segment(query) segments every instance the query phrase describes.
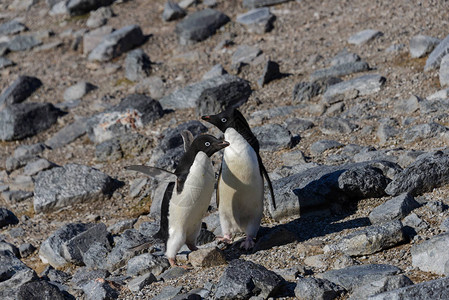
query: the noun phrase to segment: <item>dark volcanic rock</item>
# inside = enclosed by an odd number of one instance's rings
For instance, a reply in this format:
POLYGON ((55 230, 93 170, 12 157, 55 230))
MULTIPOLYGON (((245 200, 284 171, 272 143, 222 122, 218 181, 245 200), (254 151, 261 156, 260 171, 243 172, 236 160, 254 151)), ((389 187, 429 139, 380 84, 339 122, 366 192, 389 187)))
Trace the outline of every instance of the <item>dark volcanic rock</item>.
POLYGON ((237 22, 245 26, 249 32, 258 34, 262 34, 270 31, 273 27, 273 21, 275 20, 275 16, 270 12, 269 8, 256 8, 245 13, 237 16, 236 21, 237 22))
POLYGON ((307 101, 318 95, 322 94, 326 91, 329 86, 337 83, 342 82, 342 80, 334 77, 327 77, 322 79, 311 82, 301 82, 295 85, 293 92, 293 103, 300 103, 304 101, 307 101))
POLYGON ((69 10, 70 15, 74 16, 81 15, 85 14, 100 7, 105 6, 111 5, 114 1, 115 0, 70 0, 67 4, 68 12, 69 10))
POLYGON ((213 87, 207 88, 202 91, 197 101, 197 114, 201 116, 202 115, 216 114, 230 107, 238 107, 246 102, 252 93, 252 90, 249 82, 243 79, 230 75, 225 74, 224 77, 229 78, 226 81, 213 87))
POLYGON ((26 76, 19 76, 0 96, 0 108, 13 104, 22 102, 28 98, 32 93, 42 86, 42 82, 38 78, 34 77, 26 76))
POLYGON ((275 211, 271 205, 268 206, 270 215, 276 219, 302 214, 308 210, 325 205, 329 206, 329 203, 336 205, 350 201, 353 195, 349 195, 339 187, 339 177, 346 171, 351 169, 364 168, 367 166, 378 168, 385 174, 393 174, 398 173, 401 169, 397 164, 386 161, 375 160, 371 161, 337 166, 320 166, 308 169, 299 173, 273 181, 273 188, 275 193, 277 208, 275 211))
POLYGON ((311 74, 310 78, 312 81, 329 77, 340 77, 359 72, 362 72, 370 70, 368 63, 361 61, 356 61, 358 62, 353 62, 341 64, 336 65, 329 68, 317 70, 311 74))
POLYGON ((20 223, 19 222, 18 218, 14 215, 14 213, 9 210, 5 208, 0 208, 0 228, 10 225, 14 225, 18 223, 20 223))
POLYGON ((39 280, 37 281, 29 282, 22 285, 19 289, 17 295, 17 300, 43 299, 65 300, 67 299, 64 293, 60 291, 58 287, 44 280, 39 280))
POLYGON ((57 121, 58 117, 62 115, 62 112, 49 103, 20 103, 7 106, 6 108, 0 111, 0 140, 17 140, 34 135, 49 128, 51 126, 57 121))
POLYGON ((341 174, 338 180, 339 188, 346 193, 349 197, 353 197, 357 199, 379 197, 386 196, 385 189, 391 180, 384 175, 380 169, 371 166, 359 167, 361 168, 350 169, 341 174))
POLYGON ((274 80, 282 77, 282 73, 280 71, 279 64, 276 62, 269 60, 266 64, 264 68, 262 76, 257 81, 259 88, 261 88, 266 84, 274 80))
POLYGON ((425 155, 417 159, 415 162, 411 164, 395 177, 395 178, 387 187, 385 191, 390 195, 395 196, 404 193, 409 193, 414 196, 431 191, 435 188, 442 186, 449 183, 449 155, 439 151, 429 155, 425 155))
POLYGON ((164 10, 162 17, 164 21, 171 21, 176 20, 182 18, 186 15, 186 11, 181 8, 177 3, 170 0, 165 3, 164 10))
POLYGON ((178 35, 181 44, 188 44, 194 42, 198 42, 206 39, 210 36, 214 34, 219 28, 225 24, 230 21, 229 17, 222 13, 218 11, 211 9, 205 9, 189 15, 183 20, 176 25, 175 33, 178 35))
POLYGON ((126 57, 125 62, 125 68, 126 72, 125 77, 132 81, 138 81, 143 79, 150 75, 151 71, 151 62, 149 56, 141 49, 136 49, 129 52, 126 57))
POLYGON ((112 178, 100 171, 87 166, 76 164, 67 164, 67 165, 40 172, 36 179, 35 186, 34 209, 37 213, 42 212, 47 213, 71 205, 82 202, 86 202, 106 198, 117 187, 117 183, 112 178))
POLYGON ((253 128, 253 132, 259 142, 261 150, 274 151, 286 148, 291 148, 293 145, 293 138, 290 132, 286 128, 281 125, 277 124, 268 124, 253 128))
POLYGON ((257 296, 265 298, 276 295, 280 288, 283 281, 282 277, 260 265, 240 259, 237 259, 230 262, 219 281, 215 294, 215 299, 248 299, 252 296, 257 296))
POLYGON ((344 292, 344 289, 341 287, 328 280, 310 277, 306 278, 300 278, 296 281, 295 294, 298 299, 305 300, 320 299, 327 300, 331 300, 336 298, 344 292))

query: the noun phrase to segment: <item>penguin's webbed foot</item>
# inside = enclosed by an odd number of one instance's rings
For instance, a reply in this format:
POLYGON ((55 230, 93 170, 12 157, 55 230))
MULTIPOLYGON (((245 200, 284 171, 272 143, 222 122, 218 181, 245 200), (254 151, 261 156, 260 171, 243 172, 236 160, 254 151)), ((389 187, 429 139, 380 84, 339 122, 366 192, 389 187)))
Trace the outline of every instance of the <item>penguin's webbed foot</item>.
POLYGON ((179 265, 176 263, 176 259, 174 258, 168 258, 169 263, 171 268, 179 267, 185 269, 189 269, 191 268, 187 265, 179 265))
POLYGON ((217 237, 218 241, 221 242, 225 243, 226 244, 231 244, 233 242, 231 236, 232 235, 226 234, 222 237, 218 236, 217 237))
POLYGON ((252 237, 248 236, 247 236, 245 240, 241 243, 240 248, 244 248, 246 250, 252 249, 254 247, 255 243, 252 237))

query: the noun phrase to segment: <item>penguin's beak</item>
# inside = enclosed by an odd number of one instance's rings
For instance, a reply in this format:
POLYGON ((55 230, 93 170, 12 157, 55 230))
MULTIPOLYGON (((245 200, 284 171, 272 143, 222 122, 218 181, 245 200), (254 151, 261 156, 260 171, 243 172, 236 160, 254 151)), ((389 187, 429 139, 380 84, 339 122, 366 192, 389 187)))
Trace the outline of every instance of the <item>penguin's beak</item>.
POLYGON ((201 118, 203 119, 201 120, 210 121, 210 116, 202 116, 201 118))
POLYGON ((230 145, 230 143, 226 141, 223 141, 218 144, 218 145, 221 149, 226 147, 230 145))

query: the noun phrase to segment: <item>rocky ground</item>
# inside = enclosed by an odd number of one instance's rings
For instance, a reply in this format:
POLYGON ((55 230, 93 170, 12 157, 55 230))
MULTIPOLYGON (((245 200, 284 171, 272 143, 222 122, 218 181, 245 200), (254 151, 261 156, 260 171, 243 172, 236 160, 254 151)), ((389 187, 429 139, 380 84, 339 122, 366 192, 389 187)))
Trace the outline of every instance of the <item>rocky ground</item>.
MULTIPOLYGON (((446 147, 449 140, 449 53, 447 3, 436 1, 413 3, 406 1, 322 1, 236 0, 182 1, 178 5, 160 0, 102 1, 0 0, 0 294, 2 299, 26 299, 31 293, 50 293, 54 298, 99 299, 183 299, 189 297, 228 299, 240 298, 327 299, 388 299, 439 299, 449 298, 449 257, 445 250, 449 240, 449 152, 446 147), (259 139, 262 158, 272 179, 278 206, 276 210, 267 201, 265 215, 254 251, 244 252, 235 244, 227 247, 213 240, 220 232, 214 199, 201 236, 201 251, 180 253, 178 260, 192 266, 189 270, 168 267, 161 242, 153 237, 159 227, 160 205, 166 185, 125 170, 125 165, 146 164, 172 169, 183 152, 179 133, 186 128, 197 134, 208 131, 218 137, 218 130, 199 120, 202 114, 217 112, 227 105, 238 105, 259 139), (145 242, 149 245, 143 249, 132 248, 145 242)), ((214 155, 215 169, 220 165, 220 155, 214 155)))

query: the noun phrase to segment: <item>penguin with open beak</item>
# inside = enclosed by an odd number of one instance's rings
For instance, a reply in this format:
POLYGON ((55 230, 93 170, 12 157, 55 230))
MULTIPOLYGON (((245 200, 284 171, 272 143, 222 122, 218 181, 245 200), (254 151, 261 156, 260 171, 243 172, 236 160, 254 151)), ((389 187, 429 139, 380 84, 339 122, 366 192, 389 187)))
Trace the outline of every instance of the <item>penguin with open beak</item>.
POLYGON ((168 216, 168 238, 166 246, 166 254, 171 266, 176 266, 176 254, 185 243, 191 251, 197 250, 196 241, 201 229, 201 221, 208 209, 214 188, 215 180, 215 175, 210 157, 216 152, 228 146, 229 142, 220 140, 211 135, 201 135, 193 139, 192 134, 188 131, 184 131, 182 135, 186 152, 182 156, 176 169, 172 172, 154 167, 136 165, 127 167, 127 170, 139 171, 152 177, 159 177, 167 175, 175 180, 175 184, 174 191, 169 203, 168 216))
POLYGON ((241 112, 234 108, 230 108, 216 115, 203 116, 202 119, 218 127, 224 134, 224 139, 231 144, 224 150, 222 164, 218 180, 217 193, 216 197, 219 211, 220 222, 223 234, 222 240, 227 243, 232 242, 232 233, 244 232, 247 238, 242 242, 241 247, 247 250, 254 247, 254 240, 258 232, 263 214, 264 184, 264 176, 269 187, 274 208, 276 208, 272 185, 261 159, 259 152, 259 143, 241 112))

